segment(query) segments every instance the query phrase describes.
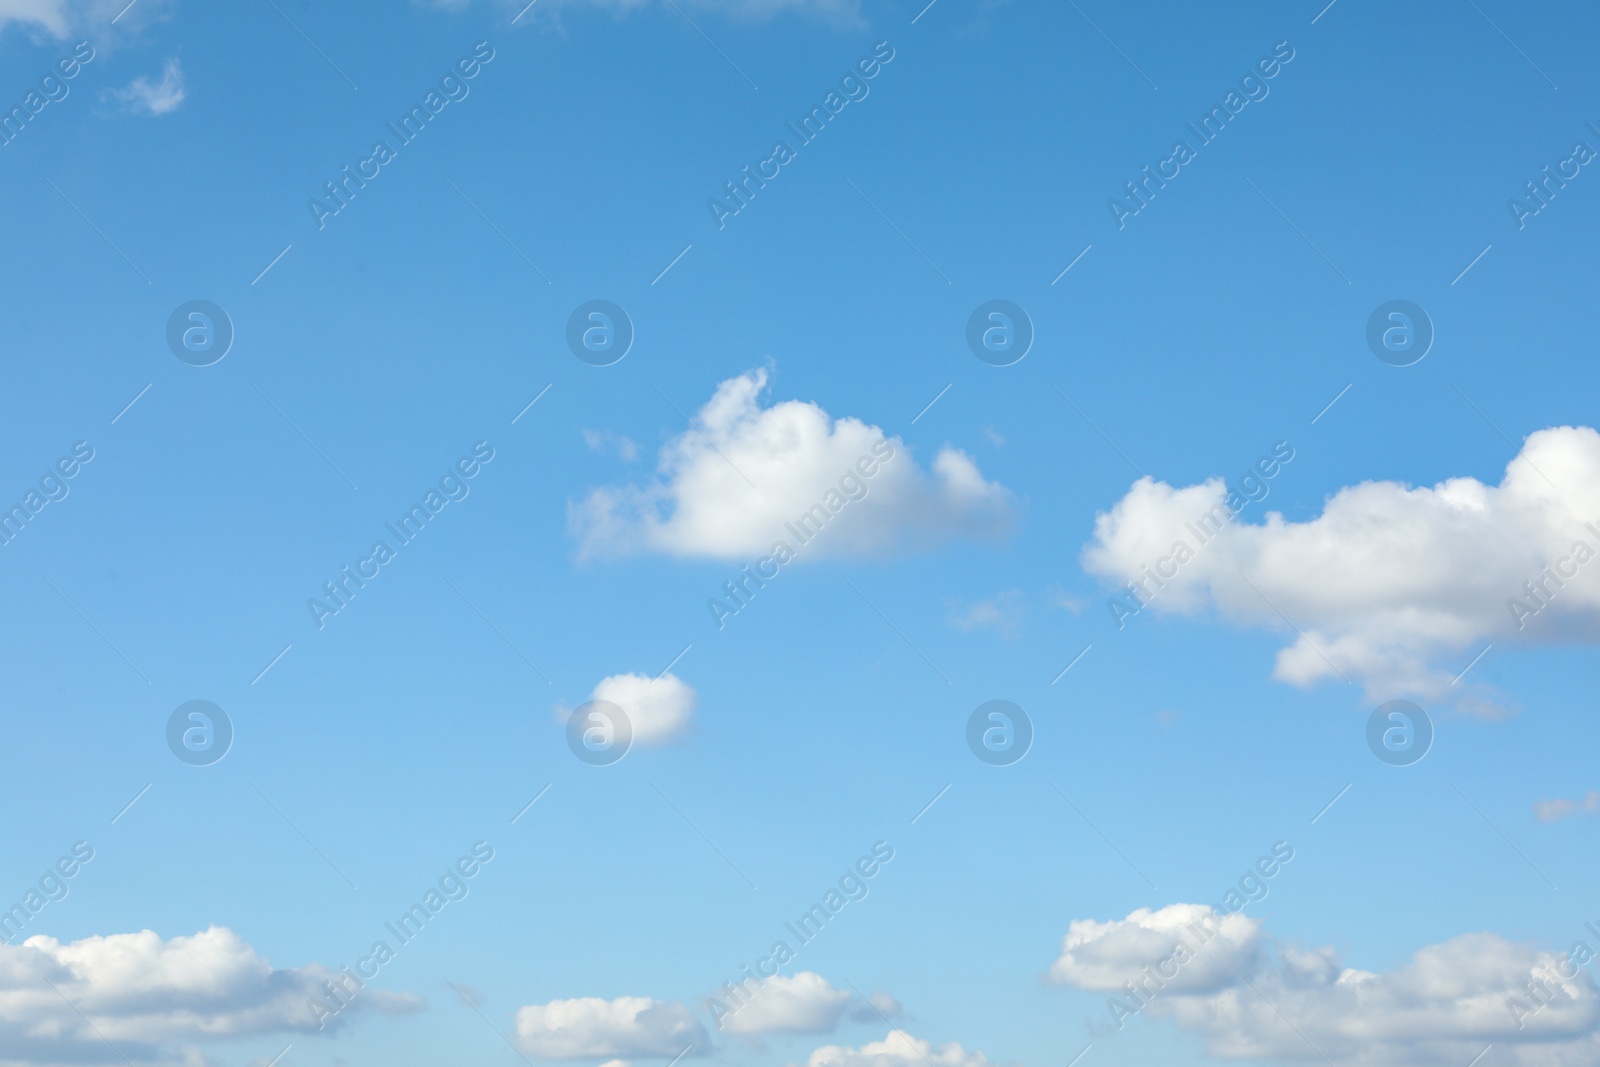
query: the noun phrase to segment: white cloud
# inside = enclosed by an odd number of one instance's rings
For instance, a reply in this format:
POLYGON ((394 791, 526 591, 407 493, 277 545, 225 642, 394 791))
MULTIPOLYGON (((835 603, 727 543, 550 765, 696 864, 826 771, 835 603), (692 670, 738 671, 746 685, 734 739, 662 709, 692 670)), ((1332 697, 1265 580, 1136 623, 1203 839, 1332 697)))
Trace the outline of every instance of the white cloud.
POLYGON ((1061 953, 1048 974, 1051 981, 1084 989, 1121 991, 1125 982, 1139 978, 1144 967, 1172 957, 1179 944, 1187 945, 1196 958, 1178 968, 1176 977, 1168 981, 1168 989, 1198 991, 1224 987, 1253 966, 1261 947, 1259 921, 1234 912, 1218 920, 1213 909, 1205 905, 1175 904, 1156 910, 1138 908, 1122 921, 1073 920, 1063 940, 1061 953))
POLYGON ((949 617, 950 624, 966 633, 982 629, 990 629, 1007 639, 1015 639, 1020 636, 1025 607, 1023 593, 1015 589, 1002 592, 984 600, 958 606, 949 617))
POLYGON ((1209 1055, 1221 1058, 1324 1062, 1340 1067, 1461 1067, 1494 1043, 1499 1062, 1524 1067, 1576 1067, 1600 1057, 1600 990, 1576 962, 1486 933, 1467 934, 1418 950, 1407 965, 1373 973, 1343 966, 1332 947, 1311 951, 1272 939, 1251 919, 1246 944, 1236 938, 1197 945, 1189 962, 1151 972, 1172 953, 1171 921, 1211 911, 1199 905, 1172 905, 1154 912, 1143 909, 1116 923, 1071 923, 1066 951, 1051 975, 1076 988, 1110 992, 1103 1020, 1109 1025, 1138 1013, 1164 1018, 1205 1038, 1209 1055), (1548 982, 1547 1006, 1537 1008, 1525 985, 1531 980, 1548 982), (1124 982, 1142 984, 1147 994, 1129 995, 1124 982), (1190 970, 1206 969, 1203 978, 1189 979, 1190 970))
POLYGON ((180 62, 176 57, 165 60, 160 82, 154 82, 142 76, 134 79, 130 84, 122 88, 108 90, 108 97, 118 102, 129 111, 157 116, 164 115, 178 108, 186 98, 185 84, 180 62))
MULTIPOLYGON (((299 969, 275 969, 230 929, 215 926, 196 934, 163 941, 154 931, 91 937, 65 944, 45 935, 32 936, 19 945, 0 945, 0 1066, 37 1067, 48 1064, 122 1062, 107 1045, 108 1040, 135 1063, 165 1062, 181 1054, 182 1047, 199 1040, 286 1031, 317 1032, 320 1026, 306 1002, 313 997, 327 1000, 321 984, 338 974, 314 963, 299 969)), ((368 988, 353 998, 351 1010, 326 1019, 329 1028, 344 1025, 352 1012, 370 1008, 391 1012, 411 1010, 420 1003, 413 997, 368 988)))
POLYGON ((1534 808, 1536 818, 1542 822, 1554 822, 1581 811, 1591 814, 1600 813, 1600 791, 1590 790, 1581 801, 1562 798, 1551 800, 1542 800, 1535 803, 1534 808))
POLYGON ((705 1050, 708 1035, 686 1006, 675 1002, 663 1002, 644 997, 623 997, 612 1000, 591 997, 561 1000, 521 1007, 516 1016, 517 1043, 525 1053, 549 1059, 622 1058, 648 1056, 677 1056, 689 1045, 705 1050))
POLYGON ((725 1017, 722 1029, 735 1034, 824 1033, 832 1032, 852 998, 852 993, 836 988, 815 972, 800 972, 791 977, 779 976, 766 979, 747 1002, 725 1017))
POLYGON ((1189 526, 1221 506, 1228 491, 1220 478, 1180 489, 1142 478, 1108 513, 1098 515, 1094 538, 1082 552, 1085 569, 1119 583, 1142 580, 1147 567, 1173 571, 1175 547, 1181 539, 1194 554, 1162 587, 1147 581, 1152 610, 1192 614, 1212 608, 1231 621, 1277 629, 1294 638, 1277 656, 1275 678, 1302 686, 1340 675, 1363 682, 1371 700, 1407 695, 1436 701, 1452 694, 1451 680, 1484 645, 1600 638, 1600 574, 1589 553, 1600 552, 1600 536, 1583 524, 1600 525, 1600 434, 1587 427, 1558 427, 1531 434, 1497 486, 1462 477, 1418 489, 1394 482, 1368 482, 1341 490, 1326 501, 1320 517, 1291 523, 1271 512, 1260 525, 1237 520, 1203 543, 1189 526), (1523 584, 1541 581, 1549 592, 1533 601, 1523 584), (1572 578, 1544 579, 1546 566, 1564 568, 1572 578), (1513 598, 1540 609, 1531 618, 1511 605, 1513 598), (1291 635, 1285 617, 1304 635, 1291 635))
POLYGON ((990 1067, 990 1061, 979 1051, 968 1051, 954 1041, 936 1049, 931 1042, 917 1038, 899 1028, 889 1031, 883 1041, 870 1042, 857 1048, 838 1046, 824 1046, 813 1051, 807 1061, 807 1067, 931 1067, 990 1067))
POLYGON ((697 699, 694 689, 673 674, 666 673, 656 680, 647 675, 630 673, 609 676, 596 685, 589 699, 610 701, 627 713, 634 743, 646 745, 660 744, 684 732, 688 727, 697 699))
POLYGON ((569 508, 569 525, 580 538, 582 555, 654 552, 680 557, 744 560, 769 552, 780 538, 802 557, 873 555, 924 548, 955 537, 994 537, 1008 530, 1014 507, 1008 491, 984 479, 971 457, 951 447, 942 449, 926 472, 917 465, 904 442, 849 416, 835 420, 813 402, 785 401, 762 408, 760 400, 768 378, 761 370, 722 382, 687 430, 660 450, 657 478, 646 484, 597 489, 569 508), (798 524, 808 513, 812 516, 800 540, 785 524, 798 524))

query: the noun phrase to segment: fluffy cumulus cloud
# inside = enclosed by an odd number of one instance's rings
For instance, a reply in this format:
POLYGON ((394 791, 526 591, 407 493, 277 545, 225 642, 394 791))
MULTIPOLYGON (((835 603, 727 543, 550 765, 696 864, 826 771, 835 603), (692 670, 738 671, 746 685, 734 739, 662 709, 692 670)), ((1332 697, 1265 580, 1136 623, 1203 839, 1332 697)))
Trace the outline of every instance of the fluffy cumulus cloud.
POLYGON ((799 972, 791 977, 781 976, 766 979, 749 1001, 723 1019, 721 1028, 730 1033, 751 1035, 766 1034, 828 1033, 834 1030, 852 998, 852 993, 837 988, 815 972, 799 972))
POLYGON ((688 728, 697 697, 695 690, 675 675, 666 673, 654 679, 647 675, 629 673, 607 677, 597 684, 589 699, 608 701, 620 707, 628 716, 634 742, 645 745, 660 744, 682 733, 688 728))
POLYGON ((1209 906, 1176 903, 1157 910, 1137 909, 1125 919, 1102 922, 1087 919, 1071 921, 1059 955, 1048 975, 1056 983, 1084 989, 1121 991, 1125 982, 1140 975, 1144 967, 1185 955, 1178 946, 1189 946, 1195 956, 1178 967, 1168 961, 1166 969, 1176 974, 1166 982, 1170 991, 1203 992, 1225 987, 1254 966, 1261 950, 1260 922, 1236 912, 1219 917, 1209 906))
POLYGON ((1051 976, 1067 985, 1110 994, 1098 1026, 1115 1029, 1142 1016, 1165 1019, 1204 1038, 1210 1055, 1216 1058, 1326 1063, 1341 1067, 1462 1067, 1493 1044, 1498 1062, 1523 1067, 1576 1067, 1600 1059, 1600 993, 1588 971, 1599 939, 1577 943, 1566 953, 1542 951, 1486 933, 1467 934, 1417 951, 1408 964, 1376 973, 1343 966, 1333 948, 1307 950, 1269 937, 1253 919, 1233 937, 1218 936, 1207 942, 1192 934, 1194 922, 1212 911, 1202 906, 1178 904, 1155 911, 1140 909, 1121 921, 1074 924, 1051 976), (1190 951, 1175 953, 1174 925, 1181 927, 1190 951))
POLYGON ((926 471, 916 463, 903 441, 855 418, 832 419, 817 404, 793 400, 762 406, 767 374, 759 370, 722 382, 686 431, 661 449, 656 477, 647 483, 598 489, 569 507, 569 521, 585 555, 649 552, 742 562, 771 552, 780 540, 799 558, 876 555, 928 547, 954 537, 996 537, 1008 530, 1015 506, 1009 492, 985 478, 969 455, 946 446, 926 471))
POLYGON ((684 1004, 625 996, 610 1000, 595 997, 560 1000, 520 1008, 516 1016, 517 1045, 526 1053, 546 1059, 594 1059, 665 1056, 674 1058, 687 1049, 706 1050, 708 1043, 707 1033, 684 1004))
POLYGON ((135 78, 128 86, 108 91, 108 97, 130 112, 158 116, 167 114, 177 109, 184 101, 186 97, 184 78, 180 62, 177 58, 170 58, 164 63, 162 75, 158 81, 143 77, 135 78))
POLYGON ((1465 477, 1417 488, 1385 480, 1344 488, 1326 501, 1320 517, 1291 523, 1274 511, 1261 522, 1227 521, 1229 490, 1219 478, 1181 489, 1144 477, 1098 522, 1081 558, 1087 570, 1119 584, 1138 583, 1107 606, 1126 623, 1128 618, 1113 606, 1190 614, 1210 609, 1235 622, 1281 630, 1291 642, 1277 655, 1275 677, 1300 686, 1340 676, 1363 683, 1370 699, 1406 695, 1435 701, 1452 693, 1452 680, 1484 646, 1600 638, 1600 533, 1600 435, 1588 427, 1557 427, 1531 434, 1496 486, 1465 477))
MULTIPOLYGON (((91 937, 65 944, 42 934, 15 945, 0 944, 0 1064, 4 1067, 114 1063, 169 1063, 191 1058, 194 1041, 286 1031, 316 1032, 320 1029, 307 1001, 324 995, 321 983, 335 979, 337 973, 315 964, 296 969, 276 969, 230 929, 213 927, 199 933, 165 940, 152 931, 91 937)), ((398 1012, 416 1008, 417 999, 368 988, 352 1001, 351 1010, 326 1020, 328 1028, 345 1025, 353 1013, 369 1009, 398 1012)))
POLYGON ((954 1041, 937 1048, 929 1041, 917 1038, 903 1030, 893 1029, 881 1041, 869 1042, 857 1048, 838 1046, 825 1046, 812 1051, 805 1067, 990 1067, 990 1062, 979 1050, 968 1051, 954 1041))

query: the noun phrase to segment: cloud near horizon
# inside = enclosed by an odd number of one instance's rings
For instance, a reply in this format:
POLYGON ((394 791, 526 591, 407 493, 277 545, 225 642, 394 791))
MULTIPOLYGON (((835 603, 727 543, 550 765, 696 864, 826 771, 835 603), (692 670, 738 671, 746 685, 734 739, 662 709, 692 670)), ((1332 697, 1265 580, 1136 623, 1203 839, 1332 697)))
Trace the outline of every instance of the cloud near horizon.
MULTIPOLYGON (((1327 1063, 1339 1067, 1462 1067, 1493 1043, 1500 1063, 1524 1067, 1577 1067, 1600 1058, 1600 988, 1576 960, 1504 939, 1492 933, 1469 933, 1417 950, 1409 962, 1387 971, 1371 972, 1344 966, 1333 948, 1308 950, 1268 935, 1259 919, 1227 915, 1221 937, 1201 943, 1191 925, 1212 911, 1203 905, 1175 904, 1156 910, 1140 909, 1116 921, 1074 920, 1050 976, 1058 984, 1109 994, 1104 1012, 1090 1026, 1103 1030, 1134 1024, 1141 1015, 1169 1020, 1179 1028, 1204 1037, 1209 1055, 1223 1059, 1327 1063), (1528 993, 1529 980, 1549 983, 1543 1008, 1528 993), (1170 962, 1181 936, 1192 951, 1186 962, 1170 962), (1136 997, 1125 990, 1126 983, 1142 983, 1147 994, 1136 997)), ((1600 939, 1591 939, 1586 947, 1591 959, 1600 939)))
POLYGON ((676 1057, 691 1047, 703 1053, 710 1050, 707 1032, 682 1003, 657 1001, 647 997, 624 996, 611 1000, 594 997, 564 999, 524 1006, 516 1014, 516 1044, 524 1052, 544 1059, 627 1059, 631 1057, 676 1057))
POLYGON ((821 1047, 813 1051, 806 1062, 806 1067, 993 1067, 990 1060, 977 1050, 968 1050, 954 1041, 938 1047, 901 1029, 889 1030, 883 1041, 869 1042, 857 1048, 834 1045, 821 1047))
MULTIPOLYGON (((198 933, 164 940, 153 931, 88 937, 67 944, 45 935, 34 935, 18 945, 0 944, 0 1067, 53 1067, 58 1064, 124 1063, 166 1063, 192 1059, 190 1043, 207 1039, 286 1032, 317 1033, 320 1026, 307 1001, 325 997, 321 984, 338 973, 318 964, 286 969, 275 968, 232 930, 214 926, 198 933)), ((346 1025, 352 1016, 372 1009, 393 1014, 417 1009, 418 998, 368 987, 352 1000, 349 1009, 325 1020, 329 1030, 346 1025)))

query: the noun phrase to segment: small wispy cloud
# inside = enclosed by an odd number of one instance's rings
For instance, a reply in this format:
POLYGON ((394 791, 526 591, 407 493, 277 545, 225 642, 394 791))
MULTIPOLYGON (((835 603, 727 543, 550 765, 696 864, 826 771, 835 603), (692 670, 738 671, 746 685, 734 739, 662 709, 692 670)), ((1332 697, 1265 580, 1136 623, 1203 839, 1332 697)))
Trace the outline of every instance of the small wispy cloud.
POLYGON ((1563 798, 1537 801, 1534 805, 1534 811, 1537 819, 1542 822, 1553 822, 1581 812, 1592 814, 1600 813, 1600 791, 1590 790, 1581 801, 1563 798))
POLYGON ((594 431, 584 428, 581 432, 586 445, 593 451, 600 454, 612 454, 626 462, 632 462, 638 458, 638 445, 629 438, 609 431, 594 431))
POLYGON ((966 633, 982 629, 994 630, 1006 639, 1014 639, 1020 636, 1025 604, 1023 594, 1018 590, 1007 590, 987 599, 972 603, 955 605, 949 618, 950 624, 966 633))
POLYGON ((160 80, 156 81, 143 77, 137 78, 123 88, 109 90, 108 96, 131 112, 158 116, 167 114, 177 109, 186 99, 185 83, 180 61, 174 57, 166 60, 160 80))
POLYGON ((1090 605, 1089 601, 1083 598, 1074 596, 1061 590, 1054 590, 1049 593, 1047 600, 1050 606, 1064 610, 1074 614, 1080 614, 1090 605))

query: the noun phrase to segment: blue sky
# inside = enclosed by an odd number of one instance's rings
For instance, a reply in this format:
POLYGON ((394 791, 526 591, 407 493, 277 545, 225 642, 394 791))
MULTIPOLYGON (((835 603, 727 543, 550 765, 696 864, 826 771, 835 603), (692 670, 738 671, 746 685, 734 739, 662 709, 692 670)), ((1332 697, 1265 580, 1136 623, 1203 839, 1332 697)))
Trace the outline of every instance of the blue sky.
POLYGON ((1600 604, 1600 468, 1589 321, 1600 95, 1589 54, 1596 16, 1578 4, 1151 4, 837 0, 478 0, 369 9, 271 0, 20 0, 0 6, 0 179, 8 204, 0 552, 7 764, 0 807, 0 1065, 668 1064, 675 1059, 816 1067, 1297 1063, 1565 1067, 1600 1055, 1600 990, 1578 944, 1600 951, 1592 687, 1600 604), (1020 706, 1033 736, 1021 758, 986 762, 967 746, 969 716, 993 699, 1020 706), (1023 309, 1033 345, 1007 367, 968 348, 969 317, 995 299, 1023 309), (1366 740, 1375 708, 1405 699, 1434 734, 1423 759, 1386 763, 1366 740), (1395 299, 1420 307, 1434 340, 1411 366, 1368 346, 1368 319, 1395 299), (568 321, 592 300, 622 309, 633 339, 621 360, 571 348, 568 321), (234 335, 221 358, 167 341, 193 300, 220 307, 234 335), (581 747, 582 725, 621 712, 633 740, 613 763, 581 747), (194 700, 220 708, 233 737, 222 755, 184 710, 194 700), (766 184, 735 206, 724 186, 765 165, 766 184), (805 943, 787 928, 818 904, 828 921, 805 943), (429 118, 409 143, 388 127, 417 107, 429 118), (790 126, 819 107, 831 118, 806 142, 790 126), (417 904, 427 921, 406 941, 389 928, 417 904), (743 1004, 724 987, 774 962, 743 1004), (324 183, 362 171, 335 214, 324 183))

